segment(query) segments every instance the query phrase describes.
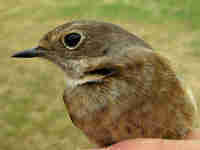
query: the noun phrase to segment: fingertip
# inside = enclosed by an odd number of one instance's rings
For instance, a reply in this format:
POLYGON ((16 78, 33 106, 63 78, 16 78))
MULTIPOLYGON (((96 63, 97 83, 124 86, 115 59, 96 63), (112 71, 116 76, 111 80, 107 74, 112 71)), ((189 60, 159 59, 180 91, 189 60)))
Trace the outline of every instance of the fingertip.
POLYGON ((186 139, 200 140, 200 128, 195 128, 197 129, 193 129, 187 136, 186 139))
POLYGON ((160 149, 160 143, 161 143, 164 141, 160 139, 135 139, 133 140, 129 140, 125 141, 115 144, 112 146, 111 146, 109 150, 135 150, 133 149, 138 150, 155 150, 160 149))

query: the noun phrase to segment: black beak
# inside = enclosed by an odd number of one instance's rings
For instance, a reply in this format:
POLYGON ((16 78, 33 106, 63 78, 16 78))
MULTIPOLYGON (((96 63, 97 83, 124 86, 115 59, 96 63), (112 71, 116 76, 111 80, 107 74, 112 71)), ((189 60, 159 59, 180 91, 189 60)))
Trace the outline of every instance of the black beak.
POLYGON ((34 48, 33 48, 22 51, 19 52, 14 54, 13 56, 12 54, 12 57, 21 58, 26 58, 39 57, 43 55, 44 54, 40 52, 42 51, 38 49, 40 48, 36 47, 34 48))

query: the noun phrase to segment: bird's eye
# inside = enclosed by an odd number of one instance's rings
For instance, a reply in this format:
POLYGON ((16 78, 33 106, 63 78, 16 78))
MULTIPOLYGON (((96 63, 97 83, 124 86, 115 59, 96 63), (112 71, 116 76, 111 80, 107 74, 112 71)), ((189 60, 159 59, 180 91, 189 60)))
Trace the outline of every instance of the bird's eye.
POLYGON ((77 47, 81 40, 81 34, 80 33, 72 32, 74 33, 70 33, 64 36, 63 39, 63 44, 64 44, 66 48, 73 49, 77 47))

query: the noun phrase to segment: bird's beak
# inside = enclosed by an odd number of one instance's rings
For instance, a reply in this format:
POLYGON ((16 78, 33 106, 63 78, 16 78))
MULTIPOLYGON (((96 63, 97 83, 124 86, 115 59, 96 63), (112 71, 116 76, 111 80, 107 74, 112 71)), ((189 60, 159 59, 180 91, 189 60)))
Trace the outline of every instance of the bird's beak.
POLYGON ((43 54, 43 50, 42 52, 41 49, 39 47, 35 47, 35 48, 28 49, 23 51, 18 52, 13 55, 12 56, 12 57, 21 58, 27 58, 38 57, 43 56, 44 52, 43 54))

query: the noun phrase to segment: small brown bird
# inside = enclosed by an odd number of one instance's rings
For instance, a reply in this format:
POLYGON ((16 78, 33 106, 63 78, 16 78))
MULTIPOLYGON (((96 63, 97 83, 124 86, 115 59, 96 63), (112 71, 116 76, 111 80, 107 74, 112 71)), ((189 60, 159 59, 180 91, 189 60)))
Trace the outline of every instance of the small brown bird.
POLYGON ((57 27, 45 35, 39 42, 37 47, 16 54, 12 57, 20 57, 24 58, 39 57, 47 59, 58 65, 65 72, 66 80, 66 87, 63 98, 72 121, 78 128, 82 129, 89 139, 101 147, 110 145, 126 139, 135 138, 154 138, 183 139, 192 129, 194 124, 196 111, 195 103, 183 86, 176 74, 170 65, 167 59, 154 52, 151 47, 139 38, 116 25, 108 23, 93 21, 73 21, 57 27))

